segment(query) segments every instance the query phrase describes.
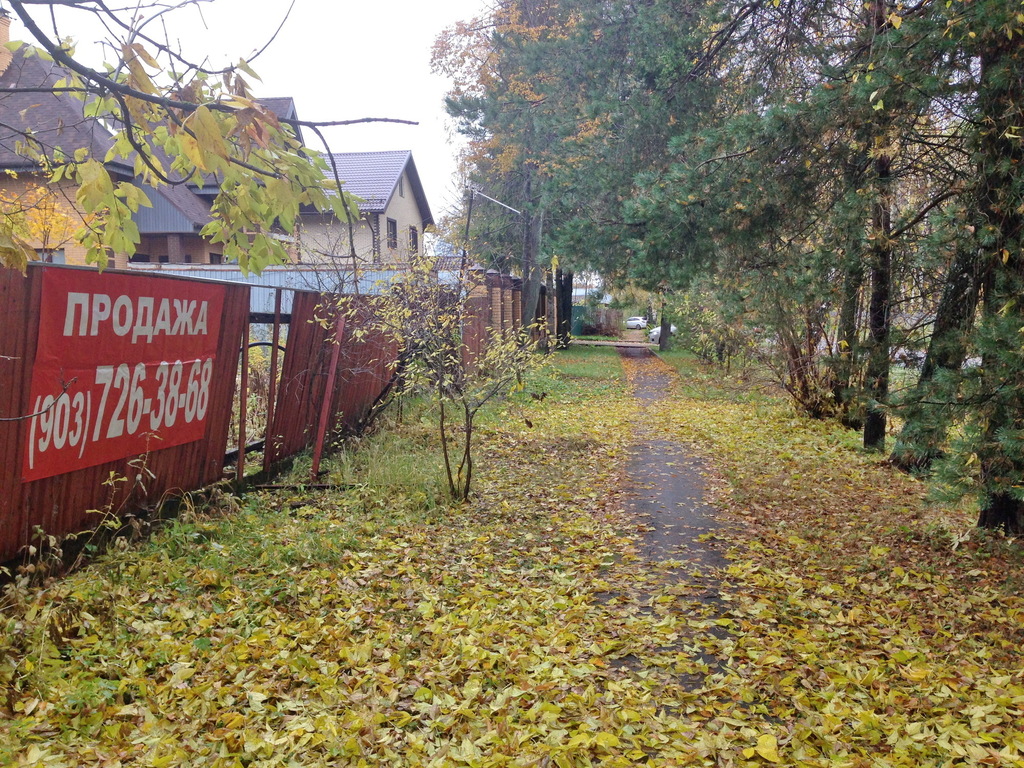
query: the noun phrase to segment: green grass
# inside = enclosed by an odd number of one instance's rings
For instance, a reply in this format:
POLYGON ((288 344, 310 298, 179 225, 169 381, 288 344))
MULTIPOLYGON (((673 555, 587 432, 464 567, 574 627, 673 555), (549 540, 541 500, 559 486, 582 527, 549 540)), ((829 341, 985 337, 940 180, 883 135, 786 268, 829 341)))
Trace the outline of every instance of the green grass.
MULTIPOLYGON (((296 499, 330 497, 331 503, 349 507, 363 515, 371 515, 362 524, 376 530, 384 526, 406 522, 430 522, 449 504, 437 423, 437 404, 426 398, 407 398, 400 407, 393 405, 372 434, 341 442, 323 460, 320 481, 341 487, 327 494, 310 492, 302 496, 301 487, 310 481, 311 460, 308 453, 297 460, 288 474, 277 481, 281 484, 298 486, 296 499)), ((524 391, 491 402, 482 409, 476 420, 477 430, 489 431, 525 418, 524 413, 535 401, 551 398, 549 402, 576 403, 595 397, 625 392, 627 385, 618 353, 611 347, 572 347, 547 356, 544 366, 526 380, 524 391)), ((340 531, 335 527, 328 538, 345 538, 365 531, 340 531)), ((310 540, 310 546, 316 549, 316 540, 310 540)), ((476 455, 478 464, 483 457, 476 455)))
POLYGON ((622 338, 620 334, 615 334, 613 335, 574 335, 572 339, 591 341, 616 341, 622 338))
MULTIPOLYGON (((366 436, 341 442, 323 460, 320 482, 340 486, 342 490, 330 492, 334 503, 351 505, 363 512, 379 508, 370 523, 374 527, 400 522, 394 514, 427 521, 447 507, 448 499, 437 423, 438 411, 436 403, 428 398, 405 398, 400 407, 394 403, 383 417, 378 429, 366 436)), ((512 421, 522 421, 528 405, 551 397, 550 402, 575 403, 599 395, 612 394, 625 391, 626 383, 618 354, 611 347, 573 347, 547 356, 541 369, 528 377, 523 391, 489 402, 476 417, 476 429, 487 431, 498 429, 512 421)), ((301 486, 310 482, 311 459, 308 453, 296 460, 290 472, 278 480, 279 484, 301 486)), ((458 435, 457 413, 453 410, 450 417, 458 435)))
POLYGON ((619 354, 614 347, 590 347, 580 346, 559 350, 552 355, 551 361, 554 368, 566 376, 576 378, 607 379, 624 379, 624 374, 621 367, 619 354))
POLYGON ((670 348, 664 351, 656 351, 657 355, 664 361, 673 367, 681 374, 685 374, 690 375, 694 368, 698 366, 698 361, 695 355, 690 351, 674 346, 670 346, 670 348))
POLYGON ((682 391, 686 396, 713 400, 723 399, 739 403, 758 404, 770 404, 789 403, 789 399, 768 370, 757 364, 742 366, 735 364, 728 371, 722 366, 702 362, 689 350, 677 347, 656 352, 659 358, 672 367, 680 374, 682 391))
MULTIPOLYGON (((421 509, 428 512, 445 503, 446 486, 443 480, 443 469, 438 437, 436 407, 428 400, 421 398, 405 398, 401 404, 394 403, 383 416, 375 429, 362 437, 346 439, 330 447, 321 464, 321 474, 317 482, 331 484, 343 488, 342 496, 358 495, 364 503, 371 503, 370 496, 390 499, 397 508, 421 509)), ((296 460, 290 472, 277 481, 281 484, 301 486, 310 482, 311 459, 308 453, 296 460)))
POLYGON ((544 393, 564 402, 575 402, 581 398, 607 395, 626 391, 627 384, 618 353, 614 347, 574 346, 554 352, 550 355, 546 366, 527 383, 526 392, 522 397, 531 397, 530 392, 539 395, 544 393))

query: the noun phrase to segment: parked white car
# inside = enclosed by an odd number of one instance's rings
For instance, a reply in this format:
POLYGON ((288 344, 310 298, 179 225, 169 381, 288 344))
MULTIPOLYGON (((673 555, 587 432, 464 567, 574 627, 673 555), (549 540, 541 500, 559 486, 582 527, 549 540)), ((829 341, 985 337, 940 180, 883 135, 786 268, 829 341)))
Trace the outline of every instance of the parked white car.
MULTIPOLYGON (((649 343, 656 344, 660 342, 661 327, 660 324, 651 329, 649 333, 649 343)), ((670 335, 674 335, 677 330, 676 326, 674 324, 670 326, 670 335)))
POLYGON ((626 329, 643 329, 647 328, 648 323, 646 318, 637 316, 638 317, 631 317, 626 320, 626 329))

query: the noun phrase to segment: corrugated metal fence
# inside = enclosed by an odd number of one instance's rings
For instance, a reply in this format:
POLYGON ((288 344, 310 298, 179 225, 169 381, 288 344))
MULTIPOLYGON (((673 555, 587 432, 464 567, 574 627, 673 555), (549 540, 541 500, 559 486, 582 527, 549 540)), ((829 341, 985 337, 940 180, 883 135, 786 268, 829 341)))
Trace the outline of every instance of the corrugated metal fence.
MULTIPOLYGON (((237 447, 235 475, 242 477, 247 447, 263 448, 265 469, 313 445, 316 466, 328 435, 358 428, 389 385, 396 360, 395 346, 379 333, 350 334, 370 310, 356 298, 356 315, 325 317, 322 294, 277 287, 270 347, 270 391, 260 407, 265 407, 265 435, 246 435, 250 336, 250 286, 245 284, 79 268, 32 265, 26 275, 0 268, 0 562, 14 557, 40 533, 59 536, 96 527, 105 511, 125 512, 224 479, 227 448, 237 447), (242 402, 237 423, 232 422, 232 403, 242 402), (228 447, 230 433, 238 443, 228 447)), ((508 276, 490 275, 471 301, 464 337, 466 359, 477 356, 491 329, 518 327, 519 287, 508 276)))

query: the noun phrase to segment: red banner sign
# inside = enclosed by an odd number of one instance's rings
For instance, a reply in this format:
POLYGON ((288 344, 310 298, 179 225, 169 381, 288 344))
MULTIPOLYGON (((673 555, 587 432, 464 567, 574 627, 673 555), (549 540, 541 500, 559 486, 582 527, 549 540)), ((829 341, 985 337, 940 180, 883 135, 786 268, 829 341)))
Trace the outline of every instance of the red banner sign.
POLYGON ((188 281, 75 270, 46 269, 43 276, 40 327, 30 395, 31 418, 23 468, 23 480, 30 481, 201 439, 204 435, 225 294, 225 286, 188 281))

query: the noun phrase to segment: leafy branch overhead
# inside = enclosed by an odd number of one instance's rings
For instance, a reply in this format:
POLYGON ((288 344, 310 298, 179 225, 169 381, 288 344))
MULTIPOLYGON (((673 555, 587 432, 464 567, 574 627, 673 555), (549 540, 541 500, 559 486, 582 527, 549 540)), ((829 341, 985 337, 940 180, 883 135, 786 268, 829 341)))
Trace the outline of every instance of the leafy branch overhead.
MULTIPOLYGON (((35 18, 41 4, 14 1, 9 5, 37 42, 37 46, 11 44, 17 57, 38 57, 54 63, 62 74, 38 90, 80 98, 84 116, 110 137, 103 155, 80 148, 67 155, 55 140, 48 144, 31 132, 24 132, 18 151, 38 164, 44 179, 51 184, 69 183, 77 186, 76 204, 88 221, 78 238, 88 247, 89 260, 104 265, 110 252, 133 253, 140 236, 131 216, 148 203, 145 186, 215 184, 218 190, 212 204, 212 219, 200 233, 248 271, 287 260, 286 246, 279 234, 291 234, 302 206, 332 212, 343 222, 358 218, 356 203, 317 153, 306 149, 298 139, 297 128, 331 125, 282 119, 254 96, 250 83, 259 77, 244 60, 217 72, 186 61, 169 46, 147 36, 147 26, 170 9, 149 5, 130 18, 122 11, 84 3, 70 3, 75 9, 99 16, 118 35, 114 61, 99 69, 82 63, 69 42, 49 36, 35 18)), ((31 252, 4 221, 6 239, 0 252, 3 264, 19 267, 31 252)))

